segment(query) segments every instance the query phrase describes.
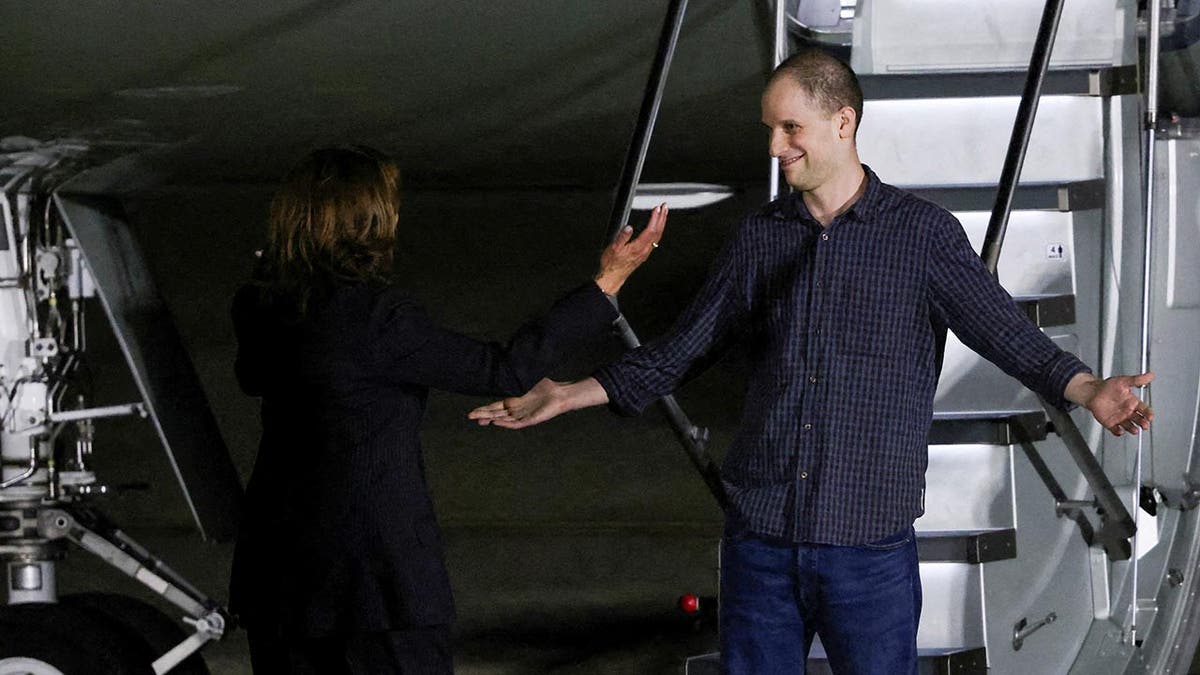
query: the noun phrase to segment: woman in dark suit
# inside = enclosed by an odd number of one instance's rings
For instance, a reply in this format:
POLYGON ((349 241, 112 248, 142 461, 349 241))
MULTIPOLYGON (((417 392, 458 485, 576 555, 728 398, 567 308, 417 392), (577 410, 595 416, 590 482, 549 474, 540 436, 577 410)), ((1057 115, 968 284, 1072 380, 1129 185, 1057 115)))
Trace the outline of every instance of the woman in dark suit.
POLYGON ((267 245, 254 281, 238 290, 232 309, 239 350, 234 370, 245 392, 262 398, 262 440, 246 496, 246 509, 234 556, 230 606, 248 631, 253 667, 258 673, 450 673, 452 665, 449 634, 454 612, 441 537, 426 484, 418 434, 429 387, 470 394, 512 396, 530 390, 572 343, 605 332, 617 315, 604 293, 614 294, 656 245, 666 219, 666 206, 656 209, 646 230, 634 240, 628 229, 602 253, 597 277, 559 299, 544 318, 524 324, 506 345, 478 341, 435 325, 406 291, 389 283, 399 204, 399 172, 394 162, 367 147, 343 147, 314 151, 290 172, 272 203, 267 245))

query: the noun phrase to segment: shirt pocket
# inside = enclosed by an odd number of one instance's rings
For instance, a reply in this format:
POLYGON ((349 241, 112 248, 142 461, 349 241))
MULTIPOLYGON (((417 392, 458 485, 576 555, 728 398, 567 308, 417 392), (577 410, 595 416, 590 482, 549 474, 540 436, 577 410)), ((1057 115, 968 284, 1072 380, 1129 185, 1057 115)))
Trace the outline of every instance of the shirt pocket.
POLYGON ((843 279, 834 314, 839 318, 835 329, 836 341, 842 353, 862 356, 893 357, 902 352, 905 344, 910 338, 917 305, 917 289, 914 281, 898 274, 867 270, 848 273, 843 279))

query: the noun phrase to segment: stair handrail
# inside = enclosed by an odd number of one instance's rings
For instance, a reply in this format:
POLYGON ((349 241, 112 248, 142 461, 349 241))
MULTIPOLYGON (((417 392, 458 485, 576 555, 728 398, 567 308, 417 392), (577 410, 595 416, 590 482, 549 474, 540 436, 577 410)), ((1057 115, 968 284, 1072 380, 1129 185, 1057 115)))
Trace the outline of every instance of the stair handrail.
MULTIPOLYGON (((1026 80, 1000 178, 997 195, 980 254, 989 270, 995 276, 1011 210, 1013 198, 1028 147, 1042 87, 1049 65, 1051 52, 1065 0, 1047 0, 1042 14, 1026 80)), ((1130 557, 1129 539, 1136 531, 1135 522, 1072 418, 1039 397, 1041 403, 1059 436, 1094 493, 1101 525, 1096 532, 1096 538, 1111 560, 1122 560, 1130 557)))
MULTIPOLYGON (((612 242, 628 222, 635 191, 639 181, 660 106, 668 72, 677 43, 688 0, 669 0, 667 10, 639 112, 636 126, 627 152, 610 215, 607 242, 612 242)), ((722 510, 726 509, 728 498, 717 465, 707 450, 708 430, 692 423, 673 395, 667 395, 658 402, 677 438, 722 510)), ((619 308, 617 297, 609 298, 620 314, 613 326, 627 349, 637 348, 642 343, 619 308)))

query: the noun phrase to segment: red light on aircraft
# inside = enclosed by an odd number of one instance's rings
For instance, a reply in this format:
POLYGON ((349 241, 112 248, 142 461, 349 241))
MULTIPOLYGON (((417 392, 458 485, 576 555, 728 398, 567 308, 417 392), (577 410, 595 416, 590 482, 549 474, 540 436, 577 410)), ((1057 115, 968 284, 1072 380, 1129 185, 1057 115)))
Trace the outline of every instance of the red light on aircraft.
POLYGON ((677 602, 678 607, 684 612, 690 614, 696 614, 700 609, 700 600, 699 596, 692 594, 685 594, 680 596, 677 602))

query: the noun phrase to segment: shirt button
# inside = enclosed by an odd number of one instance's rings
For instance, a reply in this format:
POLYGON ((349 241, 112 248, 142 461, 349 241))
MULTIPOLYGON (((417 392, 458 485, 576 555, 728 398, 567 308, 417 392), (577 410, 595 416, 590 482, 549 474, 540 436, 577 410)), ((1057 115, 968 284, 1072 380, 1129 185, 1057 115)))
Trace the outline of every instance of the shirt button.
POLYGON ((829 236, 826 232, 821 235, 821 239, 827 241, 829 240, 829 236))
POLYGON ((801 479, 807 479, 808 475, 807 471, 803 471, 799 474, 801 479))
POLYGON ((815 284, 817 288, 822 288, 823 286, 823 282, 819 280, 815 282, 815 284))
POLYGON ((812 424, 810 423, 806 423, 802 426, 804 430, 811 430, 812 428, 812 424))
POLYGON ((818 382, 818 378, 815 376, 810 376, 809 378, 809 382, 813 384, 815 384, 818 382))

